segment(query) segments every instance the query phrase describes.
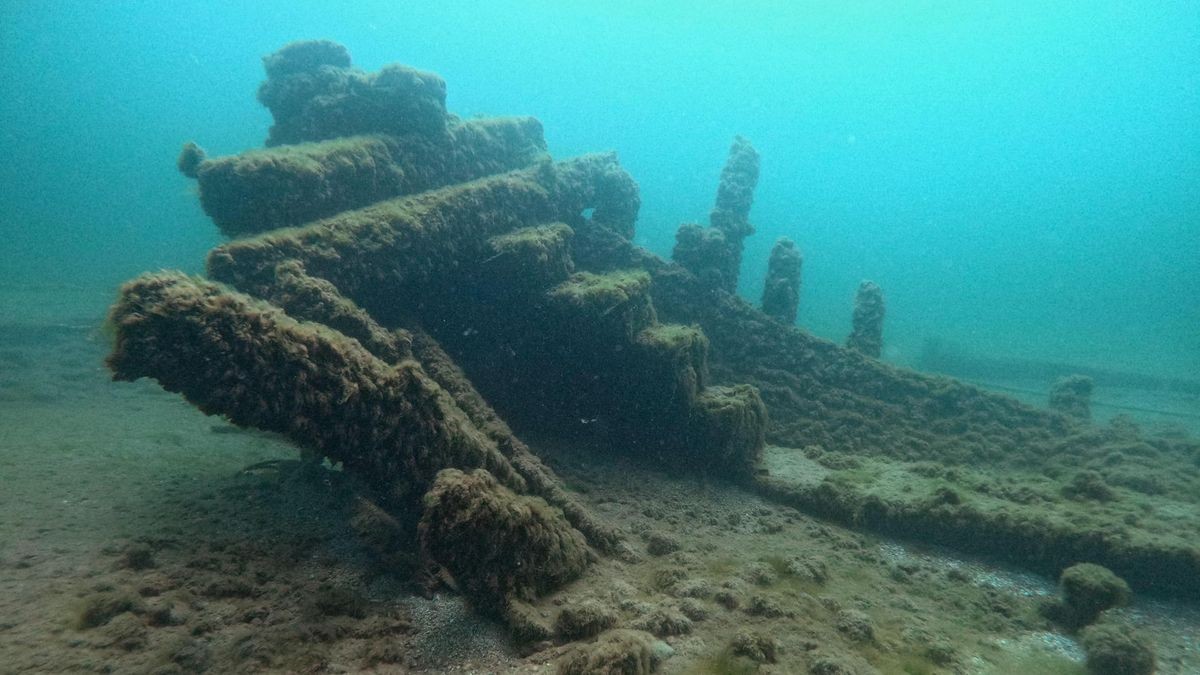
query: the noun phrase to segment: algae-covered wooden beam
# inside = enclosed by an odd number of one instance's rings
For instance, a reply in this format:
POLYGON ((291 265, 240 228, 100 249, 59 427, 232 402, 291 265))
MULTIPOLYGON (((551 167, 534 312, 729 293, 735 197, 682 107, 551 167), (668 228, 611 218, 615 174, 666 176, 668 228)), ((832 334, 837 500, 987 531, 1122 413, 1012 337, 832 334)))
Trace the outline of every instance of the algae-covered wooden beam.
POLYGON ((117 332, 114 349, 107 362, 117 380, 156 379, 166 390, 179 393, 207 414, 222 414, 236 424, 281 433, 299 446, 320 453, 362 477, 385 498, 400 504, 421 497, 441 468, 484 468, 517 493, 528 487, 490 438, 476 428, 449 395, 411 359, 390 366, 363 348, 360 343, 320 324, 299 322, 269 304, 181 274, 144 275, 126 284, 109 317, 117 332))
POLYGON ((326 280, 309 276, 299 261, 289 260, 275 266, 273 283, 263 285, 260 289, 262 298, 279 307, 298 320, 320 323, 356 340, 371 353, 386 363, 395 364, 412 356, 412 336, 403 331, 388 330, 326 280))
POLYGON ((544 155, 546 148, 541 124, 531 116, 460 121, 451 119, 444 133, 430 135, 411 133, 401 135, 371 134, 255 150, 236 155, 206 159, 193 143, 186 145, 180 157, 180 170, 197 179, 201 205, 225 236, 241 236, 304 223, 389 198, 407 195, 527 166, 544 155))
MULTIPOLYGON (((1011 501, 1002 490, 989 490, 994 478, 986 473, 960 469, 949 473, 941 466, 883 461, 881 475, 904 476, 904 490, 851 482, 813 462, 797 449, 773 447, 766 452, 766 472, 752 481, 759 493, 799 509, 856 527, 864 527, 886 534, 949 546, 960 550, 997 557, 1052 575, 1080 561, 1096 562, 1112 569, 1141 591, 1200 598, 1200 550, 1190 529, 1176 524, 1169 528, 1134 526, 1094 505, 1085 516, 1077 511, 1078 502, 1037 499, 1011 501)), ((1036 494, 1035 482, 1025 481, 1026 494, 1036 494)))
POLYGON ((639 204, 636 185, 617 163, 615 156, 601 154, 556 163, 545 161, 529 168, 380 203, 361 209, 344 212, 299 228, 284 229, 229 243, 210 252, 208 262, 209 276, 256 295, 258 286, 271 283, 275 265, 288 260, 299 261, 311 275, 323 278, 373 311, 377 306, 419 301, 431 288, 462 272, 459 266, 463 260, 483 260, 493 253, 488 239, 523 227, 559 221, 570 224, 581 220, 584 209, 594 209, 591 220, 626 237, 631 235, 639 204))
POLYGON ((478 264, 481 273, 492 279, 499 279, 503 282, 491 285, 496 295, 507 296, 509 301, 529 300, 530 296, 564 280, 574 271, 574 263, 570 253, 570 242, 574 231, 564 223, 552 223, 523 228, 490 238, 488 242, 491 254, 478 264))
POLYGON ((572 525, 586 536, 590 544, 605 552, 623 552, 621 535, 617 530, 601 522, 564 488, 561 481, 510 428, 480 394, 462 370, 436 340, 427 331, 414 326, 411 330, 413 352, 428 374, 452 396, 460 408, 483 433, 493 440, 528 486, 529 493, 540 497, 561 510, 572 525))
POLYGON ((568 525, 560 511, 551 507, 543 499, 516 494, 482 469, 467 474, 455 468, 442 471, 425 497, 420 529, 423 550, 452 573, 463 589, 487 610, 502 611, 512 600, 530 600, 582 575, 589 563, 591 554, 582 535, 568 525))

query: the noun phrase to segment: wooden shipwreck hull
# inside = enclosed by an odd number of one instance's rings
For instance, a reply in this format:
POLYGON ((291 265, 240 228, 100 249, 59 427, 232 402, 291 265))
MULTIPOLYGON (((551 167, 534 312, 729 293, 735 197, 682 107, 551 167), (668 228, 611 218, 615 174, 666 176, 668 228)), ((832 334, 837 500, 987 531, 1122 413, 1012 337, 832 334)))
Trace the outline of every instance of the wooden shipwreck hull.
POLYGON ((546 153, 540 124, 529 118, 460 121, 444 111, 444 83, 406 68, 366 76, 332 43, 296 43, 267 58, 269 78, 261 93, 277 118, 269 149, 210 160, 192 143, 180 158, 180 169, 198 179, 202 204, 231 240, 209 254, 206 280, 166 272, 129 281, 111 315, 117 338, 109 364, 118 379, 153 378, 210 414, 284 434, 297 445, 360 476, 378 508, 406 524, 407 545, 450 573, 480 606, 519 622, 515 606, 584 573, 595 555, 630 555, 621 532, 588 512, 508 425, 577 438, 664 467, 738 481, 803 510, 860 526, 1015 559, 1050 572, 1083 560, 1107 564, 1140 588, 1200 596, 1200 531, 1160 515, 1175 507, 1196 511, 1197 446, 1188 440, 1144 436, 1129 425, 1099 427, 955 381, 898 369, 780 322, 732 294, 759 164, 746 140, 735 141, 710 228, 681 227, 677 265, 630 243, 640 202, 636 184, 610 153, 554 162, 546 153), (1131 472, 1166 477, 1160 491, 1127 479, 1131 472))

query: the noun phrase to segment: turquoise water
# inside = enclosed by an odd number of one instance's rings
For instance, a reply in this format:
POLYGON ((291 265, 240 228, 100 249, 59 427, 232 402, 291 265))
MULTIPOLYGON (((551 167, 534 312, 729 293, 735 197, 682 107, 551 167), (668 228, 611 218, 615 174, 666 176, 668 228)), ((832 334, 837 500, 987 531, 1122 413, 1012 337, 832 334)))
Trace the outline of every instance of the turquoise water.
MULTIPOLYGON (((221 237, 175 164, 181 144, 194 139, 214 157, 261 146, 272 118, 254 99, 263 74, 260 58, 293 40, 328 38, 342 43, 365 72, 396 61, 437 72, 449 83, 448 109, 462 116, 533 115, 541 120, 556 158, 614 148, 642 190, 636 242, 668 258, 680 222, 706 222, 732 136, 749 137, 763 159, 738 291, 757 305, 769 249, 780 235, 794 238, 805 254, 800 326, 839 343, 848 333, 854 292, 863 278, 882 285, 888 304, 883 359, 922 367, 922 349, 933 340, 978 358, 979 381, 1043 407, 1048 371, 1064 365, 1097 375, 1096 420, 1132 411, 1154 440, 1200 429, 1200 3, 1053 2, 698 3, 694 2, 110 2, 0 1, 0 477, 0 651, 15 672, 101 668, 113 653, 121 669, 149 670, 171 630, 196 636, 223 605, 153 630, 146 650, 102 642, 111 632, 73 629, 80 599, 112 582, 157 592, 168 572, 199 584, 217 558, 231 560, 225 576, 277 578, 258 604, 277 612, 276 626, 305 619, 293 602, 322 575, 356 585, 364 553, 348 537, 331 485, 287 483, 293 446, 204 416, 154 383, 112 384, 102 362, 110 336, 99 325, 119 283, 143 271, 175 267, 195 273, 221 237), (131 542, 153 542, 162 567, 136 575, 117 563, 131 542), (1190 388, 1154 392, 1154 377, 1186 381, 1190 388)), ((666 486, 662 476, 632 481, 626 466, 561 459, 565 478, 603 516, 637 531, 703 521, 687 542, 712 579, 798 551, 831 561, 833 601, 878 600, 888 635, 920 618, 962 623, 957 642, 986 638, 968 601, 992 598, 993 586, 1023 597, 1049 595, 1054 580, 1002 574, 984 564, 874 541, 768 505, 730 486, 666 486), (954 568, 963 603, 945 605, 943 576, 912 585, 904 565, 927 575, 954 568)), ((519 670, 498 626, 479 624, 461 603, 434 598, 404 610, 421 629, 404 649, 444 656, 447 641, 465 648, 447 658, 468 670, 476 652, 519 670)), ((1162 673, 1196 672, 1196 608, 1140 598, 1124 615, 1156 637, 1162 673)), ((1200 515, 1186 470, 1166 493, 1121 488, 1153 528, 1192 528, 1200 515)), ((1027 643, 1051 641, 1064 672, 1078 672, 1080 651, 1061 634, 1012 632, 1014 621, 963 653, 1022 655, 1027 643)), ((245 665, 240 621, 233 618, 211 639, 215 672, 245 665)), ((911 479, 890 464, 850 461, 839 476, 890 486, 911 479)), ((701 633, 679 641, 675 671, 706 657, 701 633)), ((1126 479, 1155 460, 1144 444, 1129 447, 1126 479)), ((294 636, 265 633, 260 622, 243 630, 288 653, 294 636)), ((408 593, 381 583, 368 587, 379 608, 408 593)), ((993 473, 957 479, 978 500, 993 473)), ((1050 478, 1015 473, 1009 481, 1057 491, 1050 478)), ((831 630, 827 615, 804 613, 805 629, 831 630)), ((1112 507, 1059 500, 1078 516, 1112 507)), ((791 665, 807 659, 792 645, 791 665)), ((722 623, 704 629, 725 639, 722 623)))
POLYGON ((886 358, 912 363, 926 337, 941 337, 987 352, 1165 374, 1200 373, 1200 123, 1200 5, 1190 2, 840 3, 617 3, 455 2, 442 3, 9 2, 0 7, 0 119, 0 230, 5 242, 0 284, 64 282, 105 289, 140 270, 164 266, 196 270, 218 236, 172 163, 182 141, 195 139, 216 155, 261 145, 270 119, 252 96, 262 75, 259 57, 293 39, 327 37, 348 45, 357 65, 369 71, 394 60, 437 71, 450 83, 448 107, 459 114, 531 114, 541 119, 556 157, 612 147, 642 186, 643 205, 637 241, 667 255, 679 221, 705 221, 729 139, 737 132, 750 138, 762 154, 762 177, 752 218, 759 230, 748 242, 740 290, 756 301, 770 245, 783 233, 797 240, 806 255, 800 324, 839 341, 847 331, 853 291, 863 277, 880 283, 889 300, 886 358))

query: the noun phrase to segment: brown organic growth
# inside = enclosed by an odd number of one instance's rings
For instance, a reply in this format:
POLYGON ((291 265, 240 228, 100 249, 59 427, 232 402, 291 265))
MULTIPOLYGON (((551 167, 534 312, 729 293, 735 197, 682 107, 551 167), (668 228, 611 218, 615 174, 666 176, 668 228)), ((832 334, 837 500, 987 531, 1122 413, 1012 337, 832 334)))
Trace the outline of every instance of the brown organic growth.
POLYGON ((795 243, 786 237, 782 237, 776 242, 770 254, 762 298, 762 312, 789 326, 795 324, 798 311, 801 281, 802 255, 795 243))
POLYGON ((205 159, 187 144, 179 160, 180 171, 198 180, 202 208, 226 235, 236 236, 296 225, 384 199, 462 182, 528 165, 546 152, 540 124, 534 118, 502 118, 464 121, 449 119, 445 132, 432 137, 408 132, 403 135, 370 134, 256 150, 234 156, 205 159))
POLYGON ((1081 375, 1074 375, 1058 379, 1051 388, 1049 398, 1049 407, 1072 417, 1086 421, 1091 419, 1090 400, 1094 386, 1093 380, 1089 377, 1081 375))
POLYGON ((720 178, 715 205, 710 215, 710 227, 706 228, 693 224, 682 224, 677 233, 677 241, 673 254, 674 260, 711 286, 732 293, 736 292, 741 265, 744 239, 754 233, 754 227, 748 220, 759 175, 759 155, 746 138, 738 136, 734 140, 720 178))
POLYGON ((268 146, 325 140, 367 133, 415 133, 430 137, 444 133, 446 126, 446 83, 439 75, 396 64, 387 66, 377 73, 366 73, 352 67, 349 53, 342 45, 325 40, 292 43, 263 59, 267 79, 259 88, 258 99, 272 114, 274 122, 267 140, 268 146))
POLYGON ((846 346, 872 358, 880 358, 882 349, 882 333, 885 310, 884 299, 881 288, 871 281, 864 281, 859 287, 855 298, 852 322, 852 330, 846 341, 846 346))
POLYGON ((486 468, 511 488, 525 491, 525 483, 492 441, 482 434, 444 391, 412 359, 390 365, 374 357, 356 341, 320 324, 297 322, 277 308, 212 283, 175 274, 145 275, 125 285, 111 315, 118 339, 108 363, 118 380, 154 377, 166 390, 179 392, 207 414, 222 414, 237 424, 277 432, 369 479, 387 501, 399 504, 423 494, 443 467, 486 468))
POLYGON ((529 600, 581 575, 586 568, 589 554, 586 542, 582 535, 571 527, 561 513, 539 498, 518 495, 497 481, 493 475, 480 468, 467 475, 456 469, 447 469, 441 472, 424 498, 424 511, 420 524, 422 548, 457 579, 465 591, 486 607, 507 605, 510 598, 529 600))
MULTIPOLYGON (((652 557, 664 561, 646 587, 674 589, 680 601, 661 607, 623 601, 620 615, 592 597, 551 614, 541 602, 575 580, 602 573, 614 584, 622 565, 636 560, 625 525, 591 509, 537 455, 542 442, 584 448, 597 460, 739 483, 783 504, 853 525, 1016 559, 1052 573, 1081 561, 1104 564, 1139 589, 1200 595, 1200 534, 1154 516, 1157 494, 1187 501, 1186 465, 1200 454, 1189 440, 1146 437, 1130 426, 1091 427, 1082 385, 1063 387, 1051 412, 950 379, 928 376, 880 362, 884 300, 878 285, 865 281, 856 297, 853 331, 844 348, 795 328, 802 256, 794 243, 782 239, 773 250, 761 312, 734 294, 759 166, 759 155, 744 138, 734 139, 708 227, 681 226, 672 263, 631 243, 640 202, 637 185, 611 153, 554 161, 546 153, 540 124, 529 117, 462 121, 445 112, 445 84, 439 76, 396 65, 371 75, 353 68, 345 48, 325 41, 292 44, 263 60, 268 76, 258 95, 275 117, 267 149, 208 159, 195 143, 185 146, 178 168, 198 180, 204 208, 230 240, 209 253, 206 280, 167 271, 127 282, 110 314, 116 337, 108 365, 120 381, 149 376, 203 410, 243 426, 279 432, 312 456, 338 465, 362 486, 349 525, 378 549, 419 550, 425 579, 441 579, 510 624, 518 640, 587 640, 554 656, 561 672, 650 672, 670 649, 633 625, 661 635, 683 634, 710 612, 698 597, 769 620, 796 616, 766 596, 746 597, 740 581, 718 589, 683 581, 695 563, 686 541, 650 535, 652 557), (1147 465, 1163 472, 1162 485, 1146 483, 1147 465), (597 573, 599 561, 621 561, 597 573)), ((727 657, 769 663, 783 654, 773 642, 739 636, 727 657)), ((816 585, 837 574, 818 559, 779 567, 816 585)), ((812 667, 839 661, 814 651, 812 667)), ((753 583, 774 583, 770 566, 753 583)))

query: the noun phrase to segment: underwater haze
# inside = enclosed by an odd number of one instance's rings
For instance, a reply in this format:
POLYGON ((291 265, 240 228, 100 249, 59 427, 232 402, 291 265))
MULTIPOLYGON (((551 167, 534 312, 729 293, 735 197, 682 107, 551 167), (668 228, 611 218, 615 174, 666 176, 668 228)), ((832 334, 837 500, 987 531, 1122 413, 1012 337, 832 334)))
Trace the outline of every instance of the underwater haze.
POLYGON ((1200 2, 1186 1, 637 2, 0 0, 0 672, 535 672, 1150 675, 1200 674, 1200 2))
POLYGON ((262 75, 259 57, 294 39, 331 38, 349 46, 359 66, 369 71, 394 60, 438 72, 450 82, 448 108, 460 114, 530 114, 543 121, 552 153, 559 158, 599 148, 614 148, 642 188, 643 204, 636 240, 659 254, 669 254, 678 222, 705 219, 730 137, 749 137, 762 155, 762 180, 751 218, 758 232, 748 240, 740 291, 757 302, 769 247, 779 235, 796 239, 805 256, 800 325, 838 341, 847 333, 853 292, 862 278, 881 284, 889 302, 886 358, 911 364, 926 338, 943 338, 982 352, 1174 375, 1200 372, 1200 105, 1200 6, 1193 2, 823 3, 281 2, 17 2, 0 7, 0 61, 3 72, 0 219, 6 249, 0 279, 5 284, 63 283, 107 288, 143 269, 196 266, 219 236, 173 163, 182 141, 194 139, 215 155, 261 146, 271 119, 252 97, 262 75))

